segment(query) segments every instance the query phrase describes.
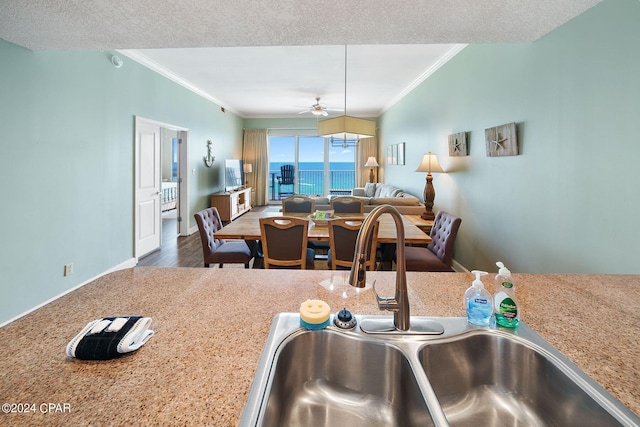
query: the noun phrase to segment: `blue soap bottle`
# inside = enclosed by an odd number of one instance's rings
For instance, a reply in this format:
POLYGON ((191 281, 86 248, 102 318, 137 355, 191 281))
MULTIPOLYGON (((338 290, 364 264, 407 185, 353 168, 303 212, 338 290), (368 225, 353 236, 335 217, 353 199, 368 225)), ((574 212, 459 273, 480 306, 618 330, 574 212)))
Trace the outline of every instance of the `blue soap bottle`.
POLYGON ((480 277, 489 274, 483 271, 473 270, 472 272, 476 277, 472 284, 472 286, 467 289, 464 295, 464 305, 467 315, 468 322, 475 325, 484 326, 489 326, 493 310, 492 296, 484 287, 483 283, 480 279, 480 277))

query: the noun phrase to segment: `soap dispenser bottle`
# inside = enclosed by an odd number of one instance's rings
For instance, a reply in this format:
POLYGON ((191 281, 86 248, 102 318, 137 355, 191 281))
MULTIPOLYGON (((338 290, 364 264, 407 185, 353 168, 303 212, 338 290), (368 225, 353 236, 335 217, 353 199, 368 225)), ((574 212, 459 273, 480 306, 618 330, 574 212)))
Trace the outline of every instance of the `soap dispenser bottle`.
POLYGON ((484 326, 489 326, 493 310, 492 298, 490 293, 485 289, 480 277, 488 274, 487 272, 474 270, 472 272, 476 277, 472 284, 472 286, 467 289, 464 295, 464 305, 466 310, 468 322, 475 325, 484 326))
POLYGON ((518 326, 520 315, 520 308, 516 296, 516 287, 510 271, 506 268, 502 262, 495 263, 499 268, 498 274, 495 277, 496 292, 494 296, 494 312, 497 325, 509 328, 514 328, 518 326))

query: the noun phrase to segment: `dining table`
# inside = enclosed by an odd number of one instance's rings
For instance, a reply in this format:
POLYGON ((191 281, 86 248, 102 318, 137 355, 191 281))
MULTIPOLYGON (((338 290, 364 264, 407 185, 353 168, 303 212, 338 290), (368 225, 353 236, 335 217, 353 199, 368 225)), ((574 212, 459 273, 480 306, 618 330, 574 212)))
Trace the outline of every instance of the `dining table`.
MULTIPOLYGON (((261 239, 260 218, 288 216, 309 219, 308 234, 308 240, 315 242, 329 242, 329 231, 327 225, 318 225, 311 220, 309 213, 288 213, 284 215, 280 211, 265 210, 261 211, 251 211, 237 218, 214 233, 214 237, 218 239, 244 239, 257 261, 262 259, 262 252, 258 243, 261 239)), ((426 245, 432 242, 431 237, 420 229, 404 215, 402 216, 404 231, 405 245, 426 245)), ((383 244, 397 244, 397 235, 394 218, 386 213, 378 217, 379 224, 377 242, 383 244)), ((334 217, 351 218, 355 220, 362 220, 369 214, 350 213, 348 214, 339 214, 334 217)), ((254 261, 254 268, 260 268, 263 263, 254 261)))
MULTIPOLYGON (((329 231, 327 225, 317 225, 310 218, 310 213, 288 213, 284 216, 282 212, 266 211, 252 211, 247 213, 227 224, 214 234, 215 238, 222 239, 260 240, 261 236, 260 223, 260 218, 287 216, 309 219, 308 240, 319 242, 329 242, 329 231)), ((431 237, 425 233, 412 222, 403 215, 403 220, 405 244, 425 245, 431 243, 431 237)), ((388 214, 382 214, 379 219, 379 228, 377 238, 378 243, 396 243, 398 238, 393 217, 388 214)), ((351 214, 339 214, 335 217, 344 218, 352 218, 356 220, 363 220, 367 214, 349 213, 351 214)))

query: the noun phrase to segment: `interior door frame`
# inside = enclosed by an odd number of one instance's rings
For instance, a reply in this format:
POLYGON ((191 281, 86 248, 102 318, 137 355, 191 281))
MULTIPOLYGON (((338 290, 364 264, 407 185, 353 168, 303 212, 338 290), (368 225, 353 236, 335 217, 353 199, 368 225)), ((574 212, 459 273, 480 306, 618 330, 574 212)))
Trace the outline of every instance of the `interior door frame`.
MULTIPOLYGON (((178 209, 178 217, 180 218, 178 230, 180 236, 188 236, 189 234, 189 192, 189 129, 179 126, 150 119, 138 116, 135 116, 134 135, 134 148, 137 143, 137 129, 140 124, 146 124, 168 129, 177 132, 179 142, 178 157, 178 192, 179 196, 178 209)), ((134 226, 134 256, 137 262, 138 258, 145 254, 140 254, 137 243, 137 234, 140 226, 138 216, 136 212, 138 200, 137 199, 135 178, 138 174, 138 163, 134 161, 134 178, 132 184, 134 188, 134 204, 133 208, 134 226)), ((162 162, 161 155, 157 167, 158 172, 160 175, 162 162)), ((161 203, 157 206, 159 210, 158 215, 161 216, 161 203)))
POLYGON ((189 204, 189 133, 188 129, 177 129, 178 149, 178 215, 179 219, 178 232, 179 236, 186 236, 190 235, 189 226, 190 211, 189 204))

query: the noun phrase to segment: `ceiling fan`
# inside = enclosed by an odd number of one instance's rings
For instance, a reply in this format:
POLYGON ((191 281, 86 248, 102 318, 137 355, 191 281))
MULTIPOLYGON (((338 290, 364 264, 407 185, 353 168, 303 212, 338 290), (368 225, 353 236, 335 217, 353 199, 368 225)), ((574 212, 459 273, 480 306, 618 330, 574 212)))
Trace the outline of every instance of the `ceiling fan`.
POLYGON ((320 104, 320 97, 316 97, 316 103, 310 107, 296 114, 302 114, 310 112, 312 114, 316 116, 327 116, 329 111, 344 111, 343 109, 337 108, 329 108, 324 104, 320 104))

